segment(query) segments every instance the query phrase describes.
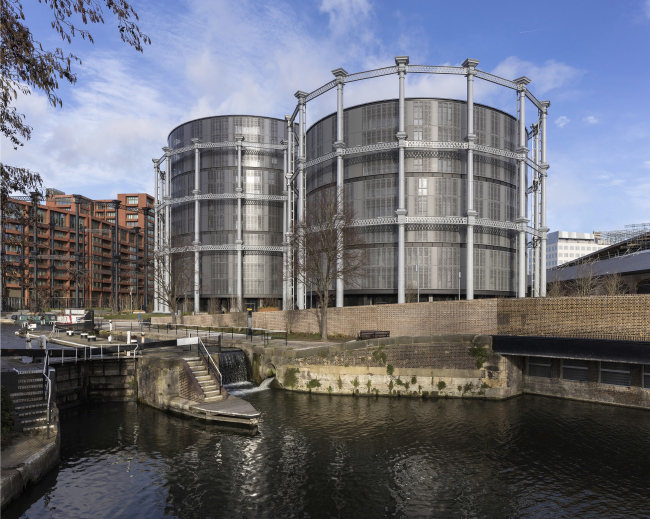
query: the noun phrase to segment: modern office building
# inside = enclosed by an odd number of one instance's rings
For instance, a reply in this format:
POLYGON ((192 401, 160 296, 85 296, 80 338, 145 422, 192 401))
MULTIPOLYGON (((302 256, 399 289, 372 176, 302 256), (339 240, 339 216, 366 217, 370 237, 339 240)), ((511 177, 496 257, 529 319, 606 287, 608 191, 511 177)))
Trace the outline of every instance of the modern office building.
POLYGON ((556 231, 548 234, 548 238, 546 250, 548 268, 555 267, 593 253, 608 246, 599 241, 596 234, 564 231, 556 231))
POLYGON ((281 299, 284 307, 306 308, 309 288, 288 272, 289 258, 300 251, 289 251, 287 244, 293 222, 303 220, 311 195, 321 189, 339 189, 355 210, 356 220, 365 237, 369 260, 361 288, 338 278, 332 291, 336 306, 406 301, 406 294, 419 288, 420 300, 504 296, 526 297, 527 254, 534 256, 535 295, 546 295, 546 121, 550 101, 538 101, 528 88, 528 77, 509 80, 476 69, 479 61, 468 59, 460 67, 412 66, 406 56, 396 57, 394 66, 352 74, 340 68, 332 71, 335 79, 311 92, 296 91, 297 107, 284 120, 252 116, 216 116, 186 123, 171 131, 163 156, 154 160, 156 184, 156 220, 158 261, 168 262, 178 255, 195 255, 194 307, 202 310, 211 298, 238 300, 240 306, 267 298, 281 299), (467 97, 463 100, 435 98, 405 98, 405 76, 424 73, 457 75, 466 78, 467 97), (344 108, 343 91, 346 83, 390 75, 396 76, 396 98, 344 108), (474 102, 473 85, 476 78, 514 91, 512 114, 474 102), (336 111, 307 127, 306 110, 308 103, 331 89, 336 89, 336 111), (525 207, 533 206, 530 220, 525 207))

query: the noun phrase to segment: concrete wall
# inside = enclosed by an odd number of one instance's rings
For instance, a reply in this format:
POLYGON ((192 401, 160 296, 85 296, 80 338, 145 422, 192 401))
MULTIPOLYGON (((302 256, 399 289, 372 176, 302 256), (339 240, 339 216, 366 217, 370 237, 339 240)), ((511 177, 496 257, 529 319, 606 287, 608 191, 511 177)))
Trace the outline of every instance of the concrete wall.
MULTIPOLYGON (((580 337, 631 340, 650 340, 650 295, 628 295, 612 297, 601 296, 578 298, 483 299, 468 301, 442 301, 438 302, 332 308, 328 310, 328 335, 357 336, 361 329, 389 330, 392 337, 447 334, 466 334, 580 337)), ((316 310, 286 312, 253 312, 253 327, 277 330, 290 329, 294 332, 316 333, 320 330, 316 310)), ((205 326, 246 326, 246 315, 242 313, 188 316, 182 319, 183 324, 205 326)), ((171 323, 171 317, 153 317, 152 323, 171 323)))
POLYGON ((579 382, 561 379, 561 359, 551 359, 551 379, 527 375, 527 359, 523 357, 517 357, 518 361, 522 367, 522 376, 523 392, 533 394, 587 401, 645 408, 650 409, 650 390, 642 388, 642 365, 632 365, 630 376, 631 387, 616 386, 599 383, 599 361, 590 361, 588 369, 588 382, 579 382))
POLYGON ((246 344, 241 346, 250 362, 253 378, 258 382, 275 373, 280 384, 287 390, 310 391, 319 393, 406 396, 439 396, 497 398, 506 398, 519 393, 520 378, 508 375, 513 368, 512 361, 505 357, 491 355, 491 340, 490 336, 454 335, 450 336, 433 336, 403 337, 346 343, 338 345, 316 347, 299 350, 281 350, 246 344), (477 357, 469 353, 472 347, 486 351, 485 364, 477 368, 477 357))

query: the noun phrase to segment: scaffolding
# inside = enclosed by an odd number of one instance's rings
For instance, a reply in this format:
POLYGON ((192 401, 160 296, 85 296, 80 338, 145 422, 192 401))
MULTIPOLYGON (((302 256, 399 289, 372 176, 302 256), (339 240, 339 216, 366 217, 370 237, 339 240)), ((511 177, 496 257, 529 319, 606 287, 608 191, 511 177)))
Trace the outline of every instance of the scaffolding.
POLYGON ((601 232, 593 232, 598 243, 606 246, 618 245, 617 252, 613 255, 620 256, 650 249, 650 223, 628 224, 621 230, 617 230, 601 232))

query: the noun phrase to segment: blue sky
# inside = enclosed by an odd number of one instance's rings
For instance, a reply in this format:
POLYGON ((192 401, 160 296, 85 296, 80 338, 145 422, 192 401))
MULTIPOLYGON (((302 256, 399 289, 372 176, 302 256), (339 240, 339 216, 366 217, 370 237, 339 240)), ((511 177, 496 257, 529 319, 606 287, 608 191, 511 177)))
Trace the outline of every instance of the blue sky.
MULTIPOLYGON (((533 80, 529 87, 539 100, 550 99, 548 152, 549 172, 548 222, 551 230, 593 231, 623 228, 624 224, 650 221, 650 70, 647 63, 650 46, 650 0, 513 2, 374 1, 370 0, 260 1, 133 1, 143 31, 153 39, 142 55, 123 44, 109 15, 105 26, 93 27, 94 45, 79 39, 68 47, 49 28, 49 10, 38 2, 25 2, 27 22, 47 47, 59 45, 82 58, 83 64, 76 67, 79 80, 76 86, 61 85, 63 108, 53 109, 38 91, 18 102, 34 129, 32 141, 16 152, 2 140, 2 162, 26 166, 42 174, 45 186, 105 199, 119 192, 153 191, 152 157, 160 157, 169 131, 185 120, 218 114, 243 113, 282 117, 294 110, 296 90, 311 91, 332 79, 331 70, 343 66, 349 73, 392 65, 396 55, 409 55, 411 64, 458 65, 467 57, 481 60, 478 68, 512 79, 525 75, 533 80)), ((407 78, 406 95, 465 98, 465 79, 457 77, 412 75, 407 78)), ((397 79, 391 77, 347 85, 345 93, 346 105, 397 96, 397 79)), ((477 81, 475 100, 513 113, 516 108, 514 92, 477 81)), ((333 90, 308 106, 308 124, 335 110, 336 103, 333 90)))

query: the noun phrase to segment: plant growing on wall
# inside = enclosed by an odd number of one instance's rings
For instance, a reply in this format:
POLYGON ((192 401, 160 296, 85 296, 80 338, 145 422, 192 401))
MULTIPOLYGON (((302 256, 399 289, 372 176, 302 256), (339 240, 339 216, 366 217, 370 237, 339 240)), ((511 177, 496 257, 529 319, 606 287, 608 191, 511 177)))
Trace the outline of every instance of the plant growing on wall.
POLYGON ((289 244, 292 251, 293 262, 292 269, 286 269, 288 273, 314 291, 318 297, 317 315, 320 327, 321 340, 327 341, 327 310, 330 305, 330 293, 338 280, 344 280, 347 287, 358 286, 365 275, 367 265, 365 243, 361 230, 355 225, 355 215, 350 205, 344 203, 344 190, 333 188, 324 188, 309 197, 303 219, 295 223, 290 234, 289 244))
POLYGON ((386 367, 387 374, 390 376, 392 376, 394 372, 394 366, 390 364, 389 363, 386 367))
POLYGON ((310 390, 321 386, 321 385, 318 379, 310 379, 306 386, 310 390))
POLYGON ((478 346, 473 346, 469 348, 469 355, 476 359, 476 365, 478 369, 481 369, 485 363, 489 358, 489 351, 482 347, 478 346))
POLYGON ((284 379, 284 386, 293 388, 297 385, 298 381, 297 375, 299 372, 299 368, 287 368, 285 372, 284 379))
POLYGON ((438 390, 441 391, 444 389, 445 389, 446 385, 445 381, 442 381, 442 380, 438 382, 437 385, 438 390))

